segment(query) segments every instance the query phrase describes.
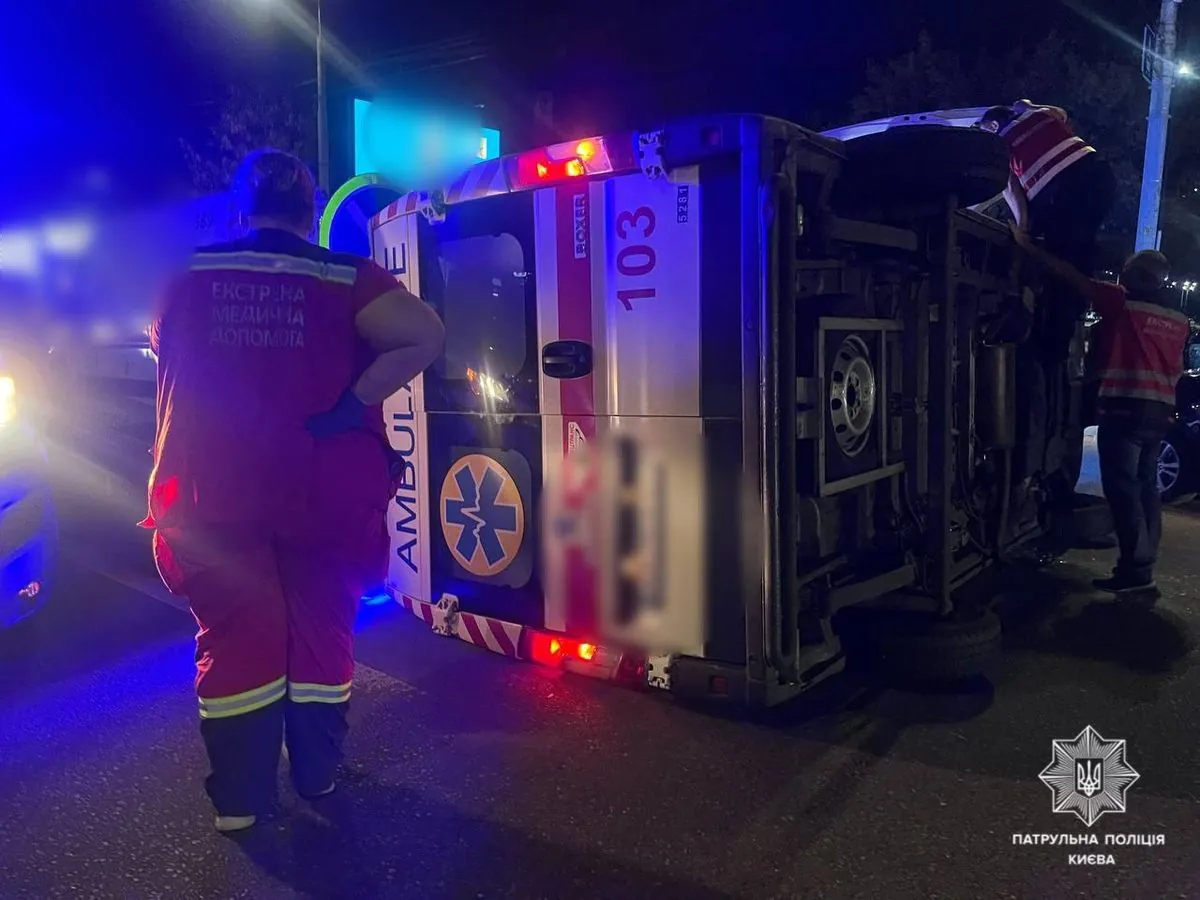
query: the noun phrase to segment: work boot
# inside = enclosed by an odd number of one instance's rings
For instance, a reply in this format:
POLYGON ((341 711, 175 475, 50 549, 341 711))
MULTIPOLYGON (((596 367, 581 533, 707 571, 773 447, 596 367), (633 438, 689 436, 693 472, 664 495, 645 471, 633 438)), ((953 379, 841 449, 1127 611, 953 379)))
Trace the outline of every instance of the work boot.
POLYGON ((1144 594, 1157 592, 1156 583, 1152 575, 1133 575, 1122 572, 1115 572, 1111 577, 1093 580, 1092 585, 1097 589, 1118 595, 1137 594, 1144 594))
POLYGON ((227 816, 217 815, 215 819, 215 826, 217 831, 221 833, 231 833, 245 830, 256 824, 257 817, 252 815, 248 816, 227 816))

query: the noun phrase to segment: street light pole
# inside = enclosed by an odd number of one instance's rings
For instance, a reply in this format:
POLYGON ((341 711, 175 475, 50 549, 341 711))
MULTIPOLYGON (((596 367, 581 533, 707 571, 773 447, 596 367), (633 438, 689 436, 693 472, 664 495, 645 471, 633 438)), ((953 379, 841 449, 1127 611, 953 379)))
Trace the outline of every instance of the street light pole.
POLYGON ((317 117, 318 169, 318 183, 324 195, 328 196, 329 182, 328 116, 323 51, 324 42, 321 0, 316 1, 316 71, 317 117))
POLYGON ((1182 0, 1162 0, 1159 23, 1154 41, 1147 40, 1146 52, 1150 70, 1151 92, 1138 223, 1135 250, 1158 249, 1160 232, 1159 227, 1162 185, 1172 89, 1177 75, 1178 64, 1175 58, 1177 9, 1182 0))

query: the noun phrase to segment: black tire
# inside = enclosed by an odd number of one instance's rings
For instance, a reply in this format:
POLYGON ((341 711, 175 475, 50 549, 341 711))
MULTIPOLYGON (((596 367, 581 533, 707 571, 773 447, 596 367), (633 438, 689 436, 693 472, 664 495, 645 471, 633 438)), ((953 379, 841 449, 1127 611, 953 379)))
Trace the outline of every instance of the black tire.
POLYGON ((864 610, 842 633, 843 646, 852 667, 869 670, 891 682, 932 686, 952 684, 988 674, 998 664, 1002 651, 1002 630, 999 618, 991 611, 963 612, 944 618, 929 614, 872 610, 864 610))
POLYGON ((1178 431, 1173 431, 1164 438, 1160 449, 1158 478, 1160 497, 1164 503, 1174 504, 1186 502, 1195 498, 1197 487, 1195 457, 1193 449, 1178 431), (1172 472, 1170 478, 1166 478, 1168 470, 1172 472))
POLYGON ((834 186, 833 206, 867 206, 938 201, 955 196, 962 208, 990 200, 1006 188, 1009 176, 1009 156, 1003 140, 995 135, 981 130, 929 125, 900 127, 844 142, 847 163, 842 176, 834 186))

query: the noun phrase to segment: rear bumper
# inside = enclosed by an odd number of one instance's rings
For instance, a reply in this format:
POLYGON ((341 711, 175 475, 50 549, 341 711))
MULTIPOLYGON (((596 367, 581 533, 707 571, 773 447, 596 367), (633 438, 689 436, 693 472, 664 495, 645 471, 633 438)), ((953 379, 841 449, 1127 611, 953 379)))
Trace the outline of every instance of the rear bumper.
POLYGON ((440 635, 455 638, 512 659, 553 667, 600 680, 621 682, 627 686, 669 688, 669 680, 650 677, 656 663, 660 672, 666 668, 666 658, 651 658, 578 639, 459 610, 456 598, 446 594, 437 605, 421 601, 400 592, 390 585, 385 589, 394 600, 440 635))
POLYGON ((593 644, 585 640, 461 611, 455 598, 446 594, 438 604, 423 602, 386 585, 388 595, 439 635, 452 637, 500 655, 630 687, 669 692, 677 698, 690 701, 767 708, 786 703, 811 686, 763 682, 752 679, 747 667, 682 655, 651 655, 593 644))

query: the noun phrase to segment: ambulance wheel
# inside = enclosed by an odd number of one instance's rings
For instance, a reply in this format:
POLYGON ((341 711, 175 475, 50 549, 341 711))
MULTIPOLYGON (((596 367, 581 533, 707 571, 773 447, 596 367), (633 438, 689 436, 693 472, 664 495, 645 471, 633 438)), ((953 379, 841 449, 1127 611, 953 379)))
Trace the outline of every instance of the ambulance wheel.
POLYGON ((867 614, 852 626, 843 641, 848 657, 860 657, 849 661, 861 669, 866 669, 890 683, 920 686, 934 686, 952 684, 989 674, 998 663, 1002 650, 1002 632, 1000 620, 993 612, 986 610, 959 611, 948 617, 897 611, 863 610, 867 614))
POLYGON ((834 188, 833 203, 835 207, 856 207, 926 202, 956 196, 961 207, 972 206, 994 198, 1006 188, 1009 176, 1009 158, 1003 139, 982 130, 930 125, 900 127, 844 142, 847 166, 834 188))

